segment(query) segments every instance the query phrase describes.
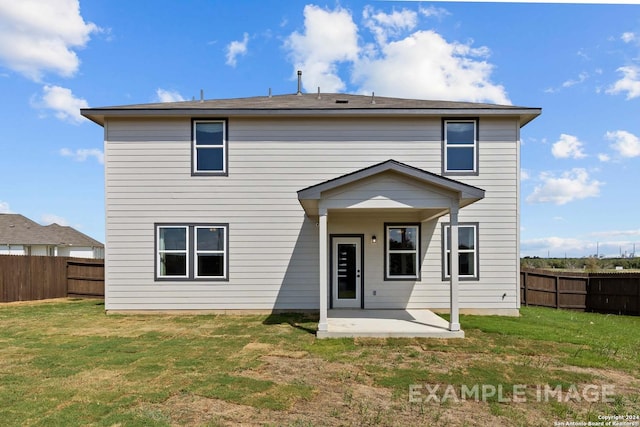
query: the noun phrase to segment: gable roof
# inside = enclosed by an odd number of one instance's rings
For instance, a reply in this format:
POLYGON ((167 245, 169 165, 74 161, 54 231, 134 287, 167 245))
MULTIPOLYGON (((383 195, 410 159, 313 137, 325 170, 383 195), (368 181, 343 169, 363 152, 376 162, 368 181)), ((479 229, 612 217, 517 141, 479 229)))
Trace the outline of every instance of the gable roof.
POLYGON ((103 127, 106 117, 129 117, 176 116, 180 117, 235 116, 394 116, 400 115, 429 116, 475 116, 492 115, 519 116, 521 128, 542 113, 540 108, 535 108, 481 103, 410 99, 347 94, 296 94, 210 100, 141 104, 81 109, 81 114, 103 127))
POLYGON ((298 198, 306 213, 312 215, 317 215, 318 201, 323 198, 323 193, 387 172, 394 172, 414 180, 424 185, 459 194, 459 204, 461 208, 484 198, 485 190, 448 178, 391 159, 317 184, 298 191, 298 198))
POLYGON ((95 247, 105 247, 102 243, 71 227, 54 224, 43 226, 20 214, 0 214, 0 244, 41 245, 72 246, 95 247))

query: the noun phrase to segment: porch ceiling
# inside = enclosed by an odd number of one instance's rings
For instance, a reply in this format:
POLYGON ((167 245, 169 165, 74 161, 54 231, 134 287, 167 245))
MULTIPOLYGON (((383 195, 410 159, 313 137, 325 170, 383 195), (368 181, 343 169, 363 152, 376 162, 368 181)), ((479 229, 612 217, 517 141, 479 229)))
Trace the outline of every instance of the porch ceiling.
POLYGON ((384 162, 338 177, 298 191, 298 200, 309 217, 318 216, 320 209, 334 212, 351 211, 356 208, 361 212, 373 210, 378 211, 414 211, 422 221, 446 214, 456 203, 460 209, 483 198, 485 190, 392 160, 384 162))

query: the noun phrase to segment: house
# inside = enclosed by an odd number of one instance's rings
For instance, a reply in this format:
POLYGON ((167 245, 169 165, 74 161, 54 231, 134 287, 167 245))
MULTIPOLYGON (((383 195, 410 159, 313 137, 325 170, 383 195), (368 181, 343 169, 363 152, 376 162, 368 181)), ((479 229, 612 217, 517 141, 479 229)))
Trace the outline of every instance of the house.
POLYGON ((0 214, 0 255, 24 255, 57 256, 88 258, 104 258, 104 245, 98 241, 69 226, 61 226, 55 223, 45 226, 39 224, 19 214, 0 214))
POLYGON ((520 304, 519 277, 520 129, 542 112, 536 108, 461 102, 432 101, 343 94, 301 94, 297 94, 81 109, 83 115, 104 128, 106 200, 106 310, 118 312, 156 310, 270 311, 319 310, 318 336, 326 334, 331 314, 340 308, 356 310, 405 310, 426 309, 451 312, 448 330, 459 331, 458 312, 517 315, 520 304))

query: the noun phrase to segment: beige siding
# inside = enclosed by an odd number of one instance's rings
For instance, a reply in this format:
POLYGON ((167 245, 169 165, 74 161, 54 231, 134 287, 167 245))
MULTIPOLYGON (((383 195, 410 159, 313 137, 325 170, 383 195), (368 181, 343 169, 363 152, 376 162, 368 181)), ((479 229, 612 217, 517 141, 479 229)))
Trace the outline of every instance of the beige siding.
MULTIPOLYGON (((105 127, 107 234, 107 309, 313 309, 318 307, 318 245, 316 221, 306 217, 297 199, 296 191, 391 158, 434 173, 441 174, 441 119, 261 119, 229 119, 229 177, 191 176, 191 120, 187 119, 138 120, 110 119, 105 127), (229 282, 154 282, 154 223, 185 223, 212 222, 229 224, 229 282)), ((518 222, 517 217, 517 123, 515 119, 480 119, 479 176, 451 177, 486 190, 486 199, 461 210, 460 221, 479 222, 480 280, 460 283, 461 308, 516 308, 518 222)), ((388 282, 383 281, 383 223, 417 219, 415 214, 377 213, 329 214, 329 233, 365 234, 365 301, 368 307, 448 308, 448 283, 442 281, 441 224, 436 220, 422 224, 423 261, 421 282, 388 282), (370 245, 371 233, 378 233, 378 245, 370 245)), ((374 187, 334 196, 336 200, 371 193, 374 187)), ((405 195, 407 201, 424 193, 418 189, 405 195)))

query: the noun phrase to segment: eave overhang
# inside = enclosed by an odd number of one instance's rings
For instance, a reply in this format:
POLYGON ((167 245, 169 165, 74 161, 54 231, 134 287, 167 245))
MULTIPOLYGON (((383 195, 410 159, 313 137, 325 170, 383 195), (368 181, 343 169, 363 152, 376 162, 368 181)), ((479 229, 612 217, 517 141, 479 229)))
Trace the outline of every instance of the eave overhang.
MULTIPOLYGON (((460 209, 484 198, 485 190, 408 165, 392 159, 306 188, 298 191, 298 199, 308 217, 318 217, 321 202, 326 195, 356 183, 365 181, 372 178, 389 172, 396 173, 415 184, 427 190, 431 189, 443 194, 448 194, 451 203, 456 203, 460 209)), ((442 205, 435 207, 438 213, 433 216, 440 216, 447 213, 451 205, 442 205)), ((434 206, 420 205, 413 207, 417 209, 434 209, 434 206)))
POLYGON ((131 105, 81 109, 81 115, 104 127, 107 118, 190 117, 367 117, 418 117, 422 116, 475 117, 489 116, 518 117, 520 128, 541 114, 541 109, 515 106, 465 102, 437 101, 379 97, 370 97, 361 95, 339 94, 304 94, 300 95, 281 95, 270 97, 259 97, 131 105))

